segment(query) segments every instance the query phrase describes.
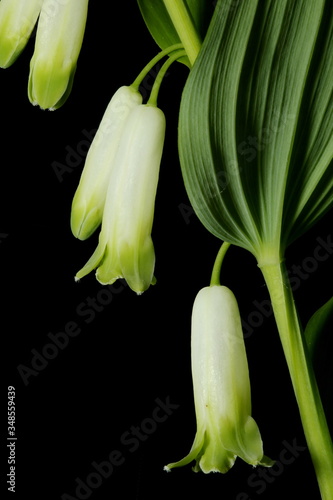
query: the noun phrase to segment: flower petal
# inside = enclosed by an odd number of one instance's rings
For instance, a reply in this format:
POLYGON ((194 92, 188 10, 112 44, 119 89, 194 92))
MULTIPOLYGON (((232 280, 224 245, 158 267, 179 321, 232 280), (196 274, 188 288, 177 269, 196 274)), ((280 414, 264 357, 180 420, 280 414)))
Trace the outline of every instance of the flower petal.
POLYGON ((131 111, 142 103, 142 97, 139 92, 128 86, 121 86, 113 96, 104 114, 95 136, 89 149, 78 187, 75 194, 72 204, 71 219, 71 230, 76 237, 82 240, 88 239, 101 223, 111 171, 115 166, 114 161, 126 121, 131 111))
POLYGON ((33 30, 40 12, 43 0, 1 0, 0 5, 0 68, 7 68, 13 64, 26 45, 33 30))
POLYGON ((258 427, 251 415, 251 400, 249 374, 240 316, 236 299, 231 291, 225 286, 214 285, 201 289, 195 298, 192 314, 192 334, 191 338, 192 372, 196 418, 198 430, 191 451, 183 460, 167 465, 167 469, 184 465, 195 459, 194 471, 225 473, 231 468, 238 456, 251 465, 261 465, 270 466, 274 463, 263 455, 263 445, 258 427))
POLYGON ((130 286, 136 293, 140 294, 156 281, 154 276, 155 254, 151 235, 154 213, 155 200, 165 133, 165 117, 162 111, 154 106, 142 105, 133 108, 124 124, 108 181, 108 187, 103 214, 100 242, 101 248, 97 253, 99 260, 94 257, 78 274, 87 274, 95 263, 97 268, 96 277, 102 284, 110 284, 119 278, 124 278, 130 286))
POLYGON ((67 98, 71 89, 85 29, 87 14, 88 0, 57 2, 50 0, 44 0, 38 24, 36 37, 35 50, 30 63, 30 70, 28 88, 28 95, 32 104, 38 105, 43 109, 55 109, 61 106, 67 98))

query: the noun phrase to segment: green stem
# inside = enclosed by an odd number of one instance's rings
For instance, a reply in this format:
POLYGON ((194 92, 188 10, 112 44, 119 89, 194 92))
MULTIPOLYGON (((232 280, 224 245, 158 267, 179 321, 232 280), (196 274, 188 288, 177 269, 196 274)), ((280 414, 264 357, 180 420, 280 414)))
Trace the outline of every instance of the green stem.
POLYGON ((157 54, 142 70, 131 85, 135 90, 138 90, 140 85, 145 77, 158 62, 163 58, 173 52, 184 48, 182 44, 178 43, 168 47, 157 54))
POLYGON ((184 4, 183 0, 163 0, 165 6, 186 52, 191 65, 193 65, 201 47, 201 40, 194 26, 191 18, 185 4, 184 4))
POLYGON ((168 59, 163 65, 161 69, 160 69, 156 78, 153 85, 149 99, 146 105, 157 106, 157 99, 161 84, 164 77, 171 64, 186 54, 184 50, 178 50, 171 54, 168 59))
POLYGON ((293 386, 309 451, 313 462, 321 494, 323 500, 333 500, 333 446, 312 365, 299 323, 296 309, 291 289, 287 279, 287 275, 284 262, 280 263, 259 265, 267 285, 271 297, 272 305, 284 352, 288 366, 293 386))
POLYGON ((220 277, 221 267, 226 253, 229 247, 230 247, 230 243, 224 241, 220 248, 216 258, 215 261, 211 277, 210 286, 219 285, 220 285, 220 277))

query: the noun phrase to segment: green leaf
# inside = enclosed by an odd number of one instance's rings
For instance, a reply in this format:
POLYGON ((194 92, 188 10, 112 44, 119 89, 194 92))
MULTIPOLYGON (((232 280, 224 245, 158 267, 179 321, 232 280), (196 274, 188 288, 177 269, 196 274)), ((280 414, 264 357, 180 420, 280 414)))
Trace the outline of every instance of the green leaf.
MULTIPOLYGON (((162 50, 174 44, 180 43, 180 38, 173 24, 165 6, 163 0, 137 0, 143 18, 153 38, 162 50)), ((203 38, 205 35, 213 9, 213 4, 204 0, 183 0, 186 6, 196 29, 199 35, 203 38)), ((183 58, 179 60, 189 65, 188 58, 183 58)))
POLYGON ((333 84, 333 2, 326 1, 325 8, 308 77, 298 120, 298 126, 291 163, 291 171, 288 181, 284 219, 284 232, 289 243, 305 232, 331 208, 333 199, 333 84))
POLYGON ((333 318, 333 297, 329 300, 312 315, 306 326, 304 333, 310 356, 314 358, 319 345, 321 336, 329 323, 333 318))
POLYGON ((317 381, 325 409, 325 411, 328 421, 333 421, 333 403, 332 399, 333 381, 333 349, 333 297, 312 315, 305 328, 304 335, 307 345, 310 357, 312 361, 317 381))
POLYGON ((333 6, 323 0, 301 0, 294 2, 287 0, 244 0, 235 4, 219 0, 199 55, 186 83, 181 103, 179 131, 179 150, 184 181, 192 206, 207 229, 221 239, 248 249, 257 257, 259 264, 266 263, 284 254, 285 247, 293 239, 298 227, 303 231, 333 204, 332 181, 327 173, 332 155, 333 124, 331 114, 333 86, 332 67, 325 67, 332 59, 332 30, 329 16, 333 6), (317 133, 324 124, 328 127, 324 134, 317 133), (302 146, 305 150, 297 155, 302 146))
POLYGON ((221 1, 218 5, 199 55, 186 83, 181 104, 179 130, 179 152, 184 182, 193 208, 207 229, 220 238, 237 245, 250 246, 251 237, 246 227, 248 221, 249 232, 254 226, 248 216, 247 204, 241 192, 236 198, 239 204, 245 203, 245 209, 238 211, 233 204, 234 193, 231 184, 236 186, 240 180, 238 164, 234 162, 235 155, 234 146, 234 139, 236 95, 237 83, 241 71, 242 63, 258 1, 243 2, 233 11, 221 7, 221 1), (238 19, 236 23, 236 11, 238 19))

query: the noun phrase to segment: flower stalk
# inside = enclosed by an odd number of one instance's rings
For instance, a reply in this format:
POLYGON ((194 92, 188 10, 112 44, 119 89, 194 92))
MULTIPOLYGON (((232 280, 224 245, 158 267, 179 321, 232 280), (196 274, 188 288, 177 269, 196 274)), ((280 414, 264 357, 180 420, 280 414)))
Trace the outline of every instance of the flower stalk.
POLYGON ((185 49, 180 49, 173 52, 165 62, 162 67, 159 71, 153 86, 151 92, 149 99, 147 103, 148 105, 157 106, 157 100, 159 93, 161 84, 168 70, 172 63, 176 61, 186 54, 185 49))
POLYGON ((183 44, 179 43, 168 47, 165 49, 161 51, 152 59, 147 64, 140 72, 139 74, 134 81, 131 86, 135 89, 139 91, 140 84, 141 84, 144 79, 151 70, 160 60, 176 51, 183 49, 183 44))
POLYGON ((291 289, 286 280, 287 275, 284 261, 275 263, 259 264, 269 291, 275 318, 293 386, 307 443, 314 467, 323 500, 331 500, 333 496, 333 445, 315 377, 313 368, 301 330, 291 289))
POLYGON ((227 251, 231 244, 227 242, 223 242, 217 255, 214 265, 211 277, 211 281, 210 284, 211 286, 220 284, 220 276, 221 268, 225 255, 227 251))
POLYGON ((166 8, 186 52, 191 65, 193 65, 201 47, 201 40, 193 24, 183 0, 163 0, 166 8))

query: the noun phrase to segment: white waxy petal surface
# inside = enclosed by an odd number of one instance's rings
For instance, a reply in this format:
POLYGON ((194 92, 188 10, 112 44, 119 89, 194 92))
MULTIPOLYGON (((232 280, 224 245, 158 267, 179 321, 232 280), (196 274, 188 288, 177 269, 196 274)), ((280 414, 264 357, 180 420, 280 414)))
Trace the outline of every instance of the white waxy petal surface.
POLYGON ((109 257, 105 259, 101 266, 97 271, 97 279, 103 283, 108 283, 120 276, 124 277, 132 288, 139 293, 146 289, 152 281, 155 261, 154 249, 151 239, 151 232, 154 214, 154 207, 165 132, 165 118, 163 112, 155 107, 143 105, 134 109, 126 122, 115 160, 116 167, 111 174, 103 218, 101 239, 106 242, 109 257))
POLYGON ((60 106, 70 92, 85 29, 88 5, 88 0, 44 0, 38 23, 34 53, 30 65, 28 92, 29 99, 34 105, 38 105, 43 109, 54 109, 60 106))
POLYGON ((141 105, 133 108, 126 121, 114 160, 114 166, 111 170, 98 247, 87 263, 76 275, 76 280, 81 278, 96 268, 96 278, 103 284, 111 284, 119 278, 124 278, 132 289, 139 294, 146 290, 155 280, 154 276, 155 254, 151 235, 154 213, 154 207, 165 134, 165 115, 159 108, 147 105, 141 105))
POLYGON ((72 231, 75 236, 81 239, 85 239, 89 237, 101 223, 109 180, 112 171, 115 167, 114 160, 125 125, 129 115, 135 107, 142 103, 142 97, 140 93, 130 87, 122 86, 113 96, 104 114, 96 134, 89 149, 85 164, 77 190, 72 204, 71 225, 72 231))
POLYGON ((5 68, 9 67, 17 58, 24 48, 34 28, 44 0, 0 0, 0 67, 5 68))
POLYGON ((232 292, 225 286, 216 285, 202 288, 195 298, 192 314, 192 333, 191 340, 192 374, 197 425, 197 432, 190 452, 182 460, 166 465, 166 470, 185 465, 195 460, 194 471, 203 471, 204 473, 217 472, 225 473, 232 467, 237 456, 252 465, 272 466, 273 462, 263 455, 263 448, 259 429, 251 414, 251 399, 249 374, 240 316, 236 299, 232 292))
POLYGON ((196 407, 201 418, 207 419, 217 414, 219 418, 225 418, 234 420, 246 417, 251 413, 250 386, 247 361, 239 312, 236 300, 233 294, 227 287, 219 286, 203 288, 197 296, 194 304, 192 316, 192 370, 196 407))

